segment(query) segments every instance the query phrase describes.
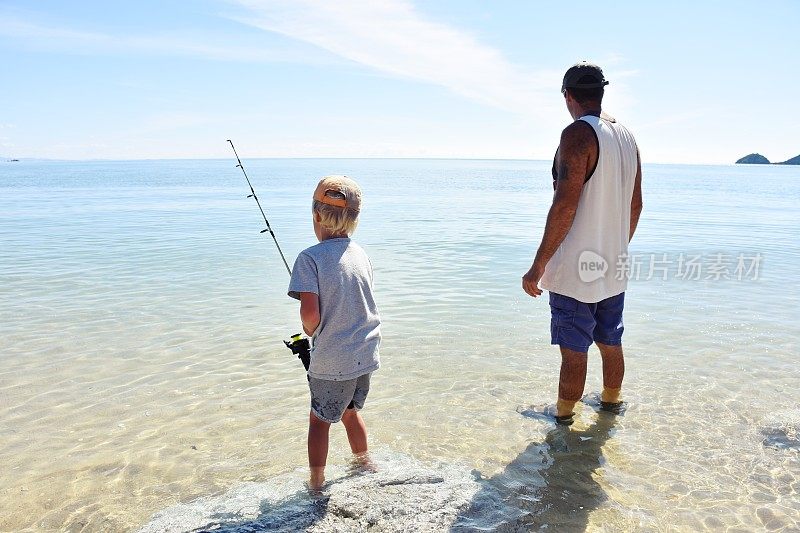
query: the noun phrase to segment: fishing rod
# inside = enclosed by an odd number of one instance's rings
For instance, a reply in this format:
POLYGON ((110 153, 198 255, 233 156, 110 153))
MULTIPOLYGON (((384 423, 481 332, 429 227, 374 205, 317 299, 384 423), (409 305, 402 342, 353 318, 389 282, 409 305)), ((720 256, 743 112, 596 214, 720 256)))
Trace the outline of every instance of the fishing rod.
POLYGON ((246 197, 248 198, 252 197, 256 202, 267 227, 259 233, 264 233, 268 231, 272 237, 282 259, 288 273, 291 277, 291 270, 282 251, 258 198, 244 168, 242 163, 231 140, 228 139, 237 160, 237 167, 241 169, 247 182, 251 192, 252 193, 246 197))
MULTIPOLYGON (((259 233, 269 232, 272 237, 282 259, 287 271, 291 277, 291 270, 268 220, 246 172, 232 141, 228 139, 237 161, 237 167, 241 169, 249 187, 251 194, 247 198, 253 197, 256 202, 267 227, 259 233)), ((310 353, 311 349, 309 339, 301 334, 296 334, 291 336, 291 342, 287 341, 283 341, 286 346, 298 357, 305 368, 307 372, 310 365, 310 353)))

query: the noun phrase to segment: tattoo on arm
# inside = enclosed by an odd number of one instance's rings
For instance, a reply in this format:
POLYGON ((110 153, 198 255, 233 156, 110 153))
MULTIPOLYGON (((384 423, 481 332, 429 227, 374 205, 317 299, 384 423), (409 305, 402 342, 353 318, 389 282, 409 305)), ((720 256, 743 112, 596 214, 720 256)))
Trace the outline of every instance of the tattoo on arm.
POLYGON ((544 234, 535 260, 546 264, 555 253, 572 226, 586 175, 597 156, 597 148, 594 135, 585 125, 575 122, 566 128, 562 134, 556 161, 558 176, 553 202, 548 215, 544 234))

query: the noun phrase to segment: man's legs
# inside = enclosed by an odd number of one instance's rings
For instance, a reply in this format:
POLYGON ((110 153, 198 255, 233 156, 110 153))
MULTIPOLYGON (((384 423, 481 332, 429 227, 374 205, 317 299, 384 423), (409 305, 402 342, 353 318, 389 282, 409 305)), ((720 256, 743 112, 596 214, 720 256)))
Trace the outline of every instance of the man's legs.
POLYGON ((617 412, 621 407, 620 397, 621 387, 624 375, 624 362, 622 346, 622 335, 624 331, 623 315, 625 292, 598 302, 595 316, 597 324, 592 337, 601 352, 603 372, 603 391, 601 397, 601 409, 612 412, 617 412))
POLYGON ((556 407, 556 421, 563 424, 571 424, 575 403, 582 397, 587 371, 587 351, 592 342, 592 332, 596 325, 590 304, 583 303, 570 297, 550 292, 551 322, 551 344, 559 345, 562 358, 560 373, 558 401, 556 407))
POLYGON ((560 349, 562 358, 559 383, 559 390, 556 417, 567 417, 573 414, 573 408, 577 401, 582 397, 585 384, 587 369, 587 353, 575 351, 561 345, 560 349))
POLYGON ((603 371, 603 391, 601 397, 601 402, 612 403, 618 403, 620 400, 621 387, 625 371, 622 345, 608 345, 596 342, 601 354, 603 371))

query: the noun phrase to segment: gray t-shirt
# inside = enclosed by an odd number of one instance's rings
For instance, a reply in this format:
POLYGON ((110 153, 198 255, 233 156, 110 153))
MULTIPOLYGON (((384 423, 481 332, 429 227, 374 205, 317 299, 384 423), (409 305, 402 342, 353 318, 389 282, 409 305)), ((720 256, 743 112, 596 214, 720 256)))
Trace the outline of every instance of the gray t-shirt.
POLYGON ((320 323, 312 338, 311 362, 308 374, 313 378, 337 381, 353 379, 373 371, 379 368, 380 318, 372 293, 373 277, 371 262, 363 249, 348 238, 337 238, 325 240, 301 252, 295 261, 288 290, 288 295, 299 300, 301 291, 319 295, 320 311, 320 323))

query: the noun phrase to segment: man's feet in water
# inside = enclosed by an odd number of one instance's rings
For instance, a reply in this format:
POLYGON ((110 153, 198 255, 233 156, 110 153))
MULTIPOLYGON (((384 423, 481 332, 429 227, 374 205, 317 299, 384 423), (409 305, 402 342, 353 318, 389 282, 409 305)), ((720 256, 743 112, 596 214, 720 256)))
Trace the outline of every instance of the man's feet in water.
POLYGON ((610 413, 615 415, 619 415, 624 414, 625 408, 625 404, 623 401, 613 402, 605 402, 601 401, 599 410, 601 411, 610 413))
POLYGON ((558 408, 556 404, 545 404, 543 405, 535 405, 526 409, 518 408, 517 411, 524 416, 531 418, 547 421, 555 421, 557 424, 566 426, 571 425, 574 421, 575 412, 571 413, 565 416, 558 416, 558 408))
POLYGON ((615 415, 624 415, 629 403, 623 401, 607 402, 602 401, 601 394, 594 392, 585 395, 581 400, 581 402, 593 408, 598 411, 615 415))
POLYGON ((568 426, 573 424, 575 415, 574 408, 577 401, 567 400, 559 397, 556 404, 556 412, 554 413, 554 417, 557 424, 568 426))
POLYGON ((574 423, 574 417, 575 413, 569 413, 571 414, 560 416, 554 416, 556 424, 560 425, 569 426, 574 423))

